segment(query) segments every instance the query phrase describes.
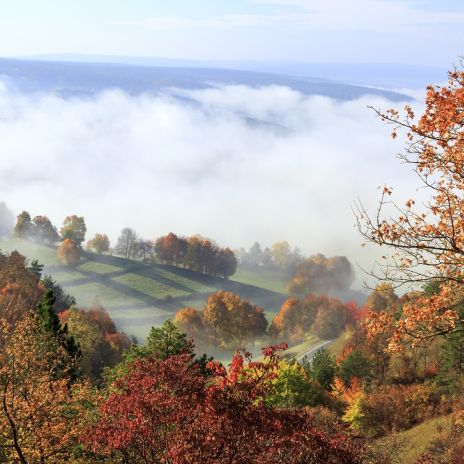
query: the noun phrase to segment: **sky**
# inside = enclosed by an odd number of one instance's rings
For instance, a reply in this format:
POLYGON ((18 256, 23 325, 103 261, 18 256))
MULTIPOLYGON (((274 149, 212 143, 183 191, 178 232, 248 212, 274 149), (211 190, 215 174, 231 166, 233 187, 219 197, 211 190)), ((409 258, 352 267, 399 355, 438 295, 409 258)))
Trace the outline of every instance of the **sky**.
POLYGON ((442 66, 448 67, 461 54, 464 41, 464 2, 457 0, 177 0, 78 0, 1 0, 0 5, 0 56, 24 56, 61 53, 159 57, 181 59, 210 60, 242 60, 328 62, 379 62, 442 66))

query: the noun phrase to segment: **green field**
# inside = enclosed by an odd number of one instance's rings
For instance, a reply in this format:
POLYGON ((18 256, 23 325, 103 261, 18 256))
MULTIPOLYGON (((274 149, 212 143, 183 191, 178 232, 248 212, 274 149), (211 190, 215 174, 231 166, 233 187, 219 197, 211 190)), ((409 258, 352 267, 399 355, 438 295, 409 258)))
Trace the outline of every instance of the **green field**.
POLYGON ((120 329, 143 340, 152 326, 160 325, 165 320, 172 317, 179 308, 189 306, 201 309, 209 294, 222 289, 232 291, 264 308, 270 320, 277 311, 285 298, 285 283, 282 275, 275 273, 260 273, 256 275, 250 272, 239 272, 231 280, 209 277, 192 271, 149 263, 125 260, 119 257, 83 252, 79 265, 72 269, 62 266, 57 258, 56 249, 17 239, 0 240, 0 250, 7 252, 17 250, 31 260, 36 259, 45 266, 44 272, 51 275, 67 292, 75 297, 79 306, 88 307, 97 303, 105 307, 120 329))

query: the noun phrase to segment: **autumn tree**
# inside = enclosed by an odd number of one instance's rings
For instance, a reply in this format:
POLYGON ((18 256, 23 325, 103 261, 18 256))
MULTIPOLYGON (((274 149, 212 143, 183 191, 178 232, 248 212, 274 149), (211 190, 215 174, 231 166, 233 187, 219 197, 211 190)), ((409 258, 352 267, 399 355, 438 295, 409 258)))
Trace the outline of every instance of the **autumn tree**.
POLYGON ((237 267, 237 260, 233 252, 229 247, 224 249, 220 249, 216 254, 215 261, 213 267, 213 273, 221 277, 227 278, 235 274, 237 267))
POLYGON ((5 319, 10 324, 14 327, 15 321, 19 320, 28 312, 34 311, 41 300, 45 292, 43 286, 35 273, 28 268, 26 258, 16 251, 8 255, 0 255, 0 317, 5 319))
MULTIPOLYGON (((86 408, 89 390, 86 386, 77 384, 69 386, 70 379, 66 375, 56 376, 57 368, 61 368, 66 353, 62 351, 57 340, 50 336, 48 332, 43 330, 39 321, 31 314, 26 314, 8 334, 0 352, 0 408, 2 412, 0 416, 0 442, 7 458, 6 462, 17 462, 22 464, 46 462, 52 464, 72 461, 74 451, 78 449, 81 422, 87 414, 86 408)), ((2 324, 1 331, 6 329, 2 324)))
POLYGON ((17 216, 17 220, 14 229, 14 236, 18 238, 28 239, 31 236, 33 227, 32 220, 30 215, 28 211, 23 211, 17 216))
POLYGON ((47 216, 35 216, 32 221, 32 229, 31 233, 33 239, 41 243, 52 245, 59 241, 60 237, 56 228, 51 222, 47 216))
POLYGON ((296 296, 301 296, 309 293, 324 294, 339 293, 349 289, 354 280, 354 272, 352 266, 347 258, 343 256, 336 256, 331 258, 327 258, 321 254, 317 254, 306 259, 298 266, 292 280, 288 286, 289 293, 296 296))
POLYGON ((202 312, 194 308, 186 307, 176 312, 174 320, 174 324, 183 332, 187 334, 187 336, 194 340, 196 347, 200 346, 207 345, 210 340, 211 332, 210 327, 207 326, 204 321, 202 312))
POLYGON ((154 249, 159 261, 172 266, 176 263, 181 262, 182 248, 181 242, 176 234, 171 232, 167 235, 159 238, 155 241, 154 249))
POLYGON ((74 215, 66 217, 60 230, 60 233, 63 240, 69 239, 73 241, 79 248, 85 239, 85 235, 87 230, 84 218, 85 217, 74 215))
POLYGON ((227 278, 235 273, 237 266, 237 260, 233 251, 229 248, 220 248, 212 241, 199 236, 185 237, 179 237, 172 232, 167 235, 160 237, 155 241, 154 250, 157 261, 164 264, 186 268, 211 276, 227 278))
POLYGON ((293 262, 291 249, 289 244, 287 241, 275 242, 271 247, 271 255, 274 263, 280 268, 286 271, 290 270, 291 266, 293 262))
POLYGON ((316 295, 310 294, 305 299, 301 300, 290 298, 285 301, 272 323, 269 332, 271 336, 290 341, 296 342, 305 340, 307 333, 311 331, 317 334, 319 337, 328 339, 337 337, 348 323, 352 322, 352 313, 348 304, 343 304, 340 300, 323 295, 316 295))
POLYGON ((266 332, 267 322, 263 310, 246 300, 241 299, 239 295, 225 291, 219 291, 209 296, 204 308, 204 321, 213 329, 216 342, 216 344, 222 343, 226 344, 235 343, 239 345, 246 341, 250 341, 266 332))
POLYGON ((130 347, 131 343, 127 336, 118 332, 114 323, 105 309, 101 307, 90 308, 86 310, 73 307, 67 311, 60 313, 60 320, 67 328, 67 333, 74 338, 79 347, 81 355, 79 361, 80 366, 82 373, 93 380, 98 382, 105 367, 113 367, 121 361, 123 351, 130 347))
POLYGON ((88 250, 92 250, 99 254, 105 253, 109 251, 110 247, 110 241, 107 235, 103 234, 97 233, 93 238, 88 241, 86 247, 88 250))
POLYGON ((380 312, 389 311, 391 312, 394 306, 398 301, 398 297, 392 284, 388 282, 383 282, 376 286, 375 288, 369 296, 366 301, 366 307, 373 311, 378 313, 380 312))
POLYGON ((386 325, 394 328, 390 341, 390 348, 396 349, 404 342, 422 343, 439 335, 455 331, 456 325, 460 318, 455 306, 462 298, 462 285, 464 281, 464 219, 463 215, 464 169, 464 119, 462 109, 464 102, 464 70, 455 68, 449 75, 449 81, 444 87, 428 86, 423 114, 417 117, 410 106, 405 107, 404 116, 394 109, 384 112, 376 111, 382 120, 393 125, 392 136, 396 137, 399 130, 406 130, 406 143, 405 152, 401 157, 402 161, 413 169, 420 184, 429 195, 429 200, 417 202, 413 197, 402 203, 393 201, 393 188, 385 187, 381 196, 378 211, 372 215, 361 204, 357 204, 357 216, 359 228, 366 241, 380 246, 391 252, 384 257, 385 265, 372 272, 378 277, 398 285, 413 285, 435 281, 441 284, 439 294, 420 298, 403 308, 403 315, 397 320, 383 313, 376 315, 371 324, 372 333, 382 331, 386 325))
POLYGON ((332 298, 328 298, 324 302, 322 306, 318 309, 316 317, 311 327, 313 332, 323 339, 332 339, 338 337, 348 323, 351 322, 350 317, 350 312, 343 303, 338 300, 332 298))
POLYGON ((80 251, 78 247, 74 241, 70 239, 65 239, 57 249, 57 253, 60 260, 64 265, 69 266, 75 266, 79 263, 80 259, 80 251))

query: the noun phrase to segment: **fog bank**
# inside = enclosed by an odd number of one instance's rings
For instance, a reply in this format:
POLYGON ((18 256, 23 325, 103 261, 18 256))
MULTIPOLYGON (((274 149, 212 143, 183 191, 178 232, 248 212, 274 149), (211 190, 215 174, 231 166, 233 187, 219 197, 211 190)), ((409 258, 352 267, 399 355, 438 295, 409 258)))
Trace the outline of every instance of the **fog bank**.
POLYGON ((46 214, 58 227, 67 214, 85 215, 89 237, 96 232, 108 233, 114 243, 122 227, 131 226, 144 238, 153 238, 171 231, 187 235, 199 233, 230 247, 249 246, 256 241, 266 245, 283 239, 299 247, 306 254, 347 255, 352 262, 367 266, 377 253, 361 247, 361 239, 354 227, 354 218, 350 208, 358 196, 368 205, 375 205, 379 185, 393 185, 406 195, 414 194, 413 176, 394 158, 402 143, 389 138, 390 129, 377 119, 367 105, 388 109, 392 103, 373 96, 343 103, 323 97, 306 97, 285 87, 257 88, 234 86, 195 91, 174 90, 166 95, 133 97, 116 90, 108 91, 93 98, 64 99, 48 94, 24 95, 2 84, 0 90, 0 196, 16 214, 25 208, 33 215, 46 214))

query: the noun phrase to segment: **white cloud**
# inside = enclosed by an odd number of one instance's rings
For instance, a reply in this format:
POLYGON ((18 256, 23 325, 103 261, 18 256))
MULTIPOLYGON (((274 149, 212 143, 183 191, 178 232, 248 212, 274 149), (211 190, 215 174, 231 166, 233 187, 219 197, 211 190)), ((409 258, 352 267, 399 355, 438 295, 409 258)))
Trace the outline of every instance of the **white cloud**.
MULTIPOLYGON (((386 32, 390 33, 400 30, 406 32, 415 26, 430 26, 440 24, 459 25, 464 23, 464 12, 456 12, 441 10, 429 10, 425 8, 427 2, 414 0, 357 0, 353 1, 339 0, 252 0, 252 3, 271 5, 282 7, 300 7, 303 13, 294 15, 295 21, 319 28, 333 28, 345 30, 365 30, 377 32, 386 32)), ((403 40, 409 40, 406 35, 403 40)), ((274 17, 279 18, 278 13, 274 17)))
POLYGON ((84 214, 90 233, 108 232, 114 240, 123 226, 132 226, 144 237, 153 238, 172 230, 180 234, 202 233, 232 247, 249 246, 256 240, 265 245, 285 239, 309 253, 343 254, 367 267, 373 255, 360 247, 361 239, 353 227, 354 221, 350 208, 356 198, 361 197, 370 205, 376 204, 378 185, 398 185, 400 192, 414 193, 409 172, 393 158, 400 145, 389 138, 389 131, 367 108, 368 103, 384 108, 392 106, 390 102, 369 97, 342 103, 323 97, 306 97, 287 88, 271 87, 257 89, 235 86, 183 93, 194 103, 186 104, 168 95, 132 97, 117 91, 106 92, 94 98, 65 100, 48 94, 31 96, 19 94, 3 86, 0 91, 0 199, 17 212, 27 208, 32 215, 47 214, 58 225, 67 214, 84 214))

